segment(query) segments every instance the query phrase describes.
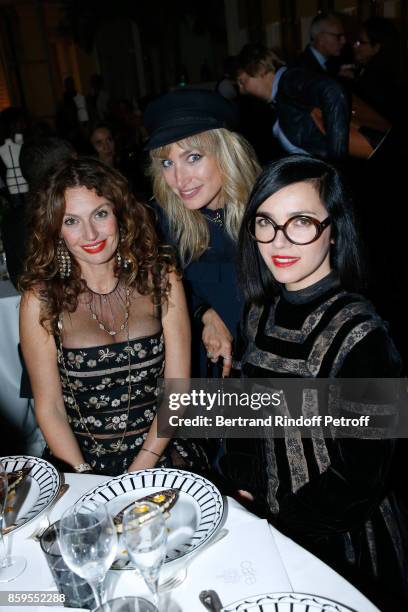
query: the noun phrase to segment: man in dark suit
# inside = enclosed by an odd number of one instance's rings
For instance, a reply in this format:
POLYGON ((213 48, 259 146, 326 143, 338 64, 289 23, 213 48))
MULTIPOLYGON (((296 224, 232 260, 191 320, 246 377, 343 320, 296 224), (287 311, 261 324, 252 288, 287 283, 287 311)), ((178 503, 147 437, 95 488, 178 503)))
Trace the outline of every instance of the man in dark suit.
POLYGON ((344 29, 341 20, 335 14, 321 13, 313 19, 310 30, 310 42, 294 64, 310 72, 316 72, 333 76, 337 73, 339 66, 338 58, 346 41, 344 29))
POLYGON ((338 159, 347 156, 350 118, 350 111, 348 98, 341 86, 332 78, 325 74, 321 74, 298 67, 286 67, 276 54, 262 45, 248 43, 237 56, 237 78, 241 93, 252 95, 274 105, 277 115, 277 120, 273 128, 273 134, 287 153, 307 153, 331 159, 338 159))

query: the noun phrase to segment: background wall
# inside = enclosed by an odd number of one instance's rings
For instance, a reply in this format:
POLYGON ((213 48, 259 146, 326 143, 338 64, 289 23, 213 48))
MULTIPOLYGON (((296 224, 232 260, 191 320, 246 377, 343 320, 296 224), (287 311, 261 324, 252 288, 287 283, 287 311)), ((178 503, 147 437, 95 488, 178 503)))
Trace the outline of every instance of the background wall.
POLYGON ((192 6, 191 2, 183 0, 171 4, 157 0, 85 0, 0 0, 0 110, 10 105, 22 106, 35 118, 52 124, 57 104, 62 95, 64 78, 73 75, 78 92, 89 94, 89 77, 96 72, 101 73, 112 96, 136 101, 145 96, 167 90, 179 83, 182 76, 192 85, 208 81, 207 86, 212 86, 221 77, 224 60, 227 56, 236 54, 247 41, 260 41, 277 49, 289 60, 307 44, 311 19, 320 10, 336 10, 347 16, 346 28, 352 30, 358 20, 374 15, 385 16, 395 21, 403 41, 403 61, 406 67, 407 43, 407 0, 212 0, 192 6))

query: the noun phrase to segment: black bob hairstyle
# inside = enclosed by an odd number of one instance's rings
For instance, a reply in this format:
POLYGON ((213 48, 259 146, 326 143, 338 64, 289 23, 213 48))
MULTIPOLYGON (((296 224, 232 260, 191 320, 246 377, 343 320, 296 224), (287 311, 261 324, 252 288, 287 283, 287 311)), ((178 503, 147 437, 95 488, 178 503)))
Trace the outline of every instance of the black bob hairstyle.
POLYGON ((265 168, 258 178, 253 188, 244 216, 239 236, 238 266, 241 282, 247 301, 261 304, 279 293, 279 284, 275 281, 260 254, 257 242, 252 239, 248 228, 258 209, 264 201, 284 187, 300 182, 310 182, 315 186, 321 200, 331 219, 331 235, 334 241, 331 252, 331 267, 337 272, 343 288, 352 291, 357 291, 362 287, 363 270, 358 235, 356 229, 351 198, 340 174, 336 168, 322 160, 304 155, 295 155, 281 159, 265 168))

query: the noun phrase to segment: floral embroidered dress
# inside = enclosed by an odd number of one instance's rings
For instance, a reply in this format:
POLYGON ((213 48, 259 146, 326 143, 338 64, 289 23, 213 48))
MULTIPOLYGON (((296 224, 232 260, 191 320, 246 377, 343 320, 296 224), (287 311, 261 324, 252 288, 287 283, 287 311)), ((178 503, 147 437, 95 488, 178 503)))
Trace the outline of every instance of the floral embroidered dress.
MULTIPOLYGON (((149 296, 142 296, 133 289, 128 298, 128 323, 126 327, 126 290, 119 287, 109 294, 101 295, 91 292, 81 297, 75 314, 63 314, 62 344, 59 343, 58 360, 63 397, 69 422, 81 448, 85 461, 91 465, 94 472, 113 476, 124 472, 140 450, 156 414, 157 382, 164 373, 165 348, 160 319, 149 296), (108 334, 110 330, 117 331, 115 335, 108 334)), ((172 439, 159 463, 163 467, 175 466, 194 469, 199 471, 205 468, 206 460, 200 449, 192 442, 172 439)))

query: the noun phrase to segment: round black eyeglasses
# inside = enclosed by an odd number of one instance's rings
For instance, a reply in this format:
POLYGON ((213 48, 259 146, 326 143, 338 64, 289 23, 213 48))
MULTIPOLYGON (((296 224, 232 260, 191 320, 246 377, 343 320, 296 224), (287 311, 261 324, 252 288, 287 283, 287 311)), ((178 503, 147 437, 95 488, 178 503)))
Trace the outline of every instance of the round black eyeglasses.
POLYGON ((330 217, 328 217, 321 222, 314 218, 306 215, 297 215, 290 218, 283 225, 279 225, 273 221, 270 217, 264 214, 258 213, 254 218, 249 221, 247 228, 251 236, 256 242, 263 243, 271 243, 275 238, 278 231, 281 230, 288 241, 297 245, 307 245, 317 240, 323 232, 331 223, 330 217))

